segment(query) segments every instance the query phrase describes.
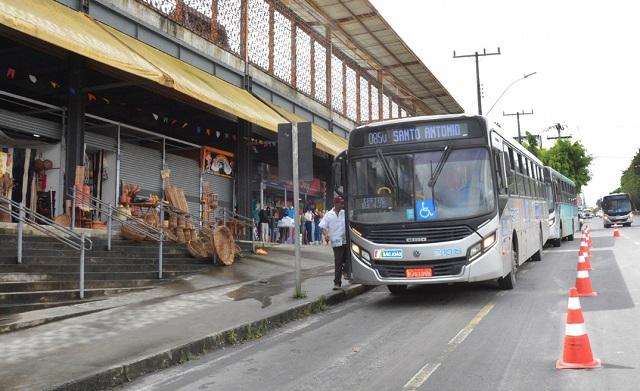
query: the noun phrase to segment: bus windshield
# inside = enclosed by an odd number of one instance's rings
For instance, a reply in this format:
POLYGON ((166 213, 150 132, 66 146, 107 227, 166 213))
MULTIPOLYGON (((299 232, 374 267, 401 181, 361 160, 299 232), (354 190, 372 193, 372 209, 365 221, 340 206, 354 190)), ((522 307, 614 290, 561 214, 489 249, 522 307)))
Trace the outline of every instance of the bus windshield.
POLYGON ((632 206, 630 198, 627 196, 612 196, 608 197, 604 197, 603 202, 603 209, 606 213, 611 214, 615 214, 619 213, 623 214, 628 213, 632 211, 632 206))
POLYGON ((375 156, 350 160, 349 166, 349 197, 349 221, 363 223, 402 223, 416 221, 459 219, 468 218, 490 212, 496 205, 494 185, 491 174, 489 153, 487 148, 477 148, 457 149, 401 154, 385 154, 379 153, 375 156), (432 179, 440 163, 441 169, 437 178, 432 179))

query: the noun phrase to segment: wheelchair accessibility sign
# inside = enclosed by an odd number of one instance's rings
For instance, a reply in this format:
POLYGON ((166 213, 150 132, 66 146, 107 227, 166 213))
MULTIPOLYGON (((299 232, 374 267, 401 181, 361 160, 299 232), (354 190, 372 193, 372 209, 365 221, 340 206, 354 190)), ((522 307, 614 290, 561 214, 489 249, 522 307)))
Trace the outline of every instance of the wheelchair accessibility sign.
POLYGON ((422 221, 427 220, 431 220, 436 219, 436 213, 433 200, 416 200, 416 206, 417 220, 422 221))

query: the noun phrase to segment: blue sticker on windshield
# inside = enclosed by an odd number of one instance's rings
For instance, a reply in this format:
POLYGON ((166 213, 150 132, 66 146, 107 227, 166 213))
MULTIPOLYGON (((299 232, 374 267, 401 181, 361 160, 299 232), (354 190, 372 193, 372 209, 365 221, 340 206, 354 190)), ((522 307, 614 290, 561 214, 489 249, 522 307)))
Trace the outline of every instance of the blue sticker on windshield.
POLYGON ((433 200, 417 200, 416 203, 417 216, 417 220, 432 220, 436 219, 436 213, 434 205, 433 200))
POLYGON ((409 220, 414 220, 414 216, 415 214, 413 209, 406 209, 406 219, 409 220))

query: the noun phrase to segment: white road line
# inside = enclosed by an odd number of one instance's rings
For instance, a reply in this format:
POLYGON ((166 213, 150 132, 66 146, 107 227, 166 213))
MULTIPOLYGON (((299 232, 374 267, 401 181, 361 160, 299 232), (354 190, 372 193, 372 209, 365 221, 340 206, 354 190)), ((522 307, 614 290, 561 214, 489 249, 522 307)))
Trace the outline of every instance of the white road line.
POLYGON ((490 302, 449 342, 447 347, 437 358, 435 364, 427 363, 402 389, 406 391, 411 391, 415 390, 423 384, 435 371, 449 354, 458 347, 495 305, 495 302, 490 302))

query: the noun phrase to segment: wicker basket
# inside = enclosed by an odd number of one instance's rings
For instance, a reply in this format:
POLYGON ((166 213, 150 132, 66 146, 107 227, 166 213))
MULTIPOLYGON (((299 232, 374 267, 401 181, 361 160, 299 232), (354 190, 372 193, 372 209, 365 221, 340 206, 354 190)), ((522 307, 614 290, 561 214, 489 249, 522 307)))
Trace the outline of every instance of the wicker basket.
POLYGON ((202 240, 204 247, 207 252, 207 255, 212 258, 216 257, 216 253, 213 236, 208 238, 203 238, 202 240))
POLYGON ((186 243, 184 232, 183 228, 177 227, 176 226, 175 231, 178 243, 186 243))
POLYGON ((147 214, 144 218, 144 220, 146 223, 155 227, 158 227, 159 225, 159 217, 155 214, 147 214))
POLYGON ((204 247, 203 243, 201 241, 197 240, 192 240, 187 243, 187 247, 189 252, 193 257, 198 258, 207 258, 208 254, 204 247))
POLYGON ((145 239, 146 235, 145 233, 138 232, 138 231, 132 228, 128 225, 126 224, 122 224, 121 227, 121 236, 125 239, 135 241, 141 241, 145 239))
POLYGON ((164 237, 165 241, 168 241, 177 242, 177 236, 169 229, 165 227, 162 227, 162 229, 164 233, 164 237))
POLYGON ((234 262, 235 256, 235 240, 231 232, 227 227, 223 226, 219 226, 214 229, 214 244, 217 256, 217 257, 222 263, 226 265, 230 265, 234 262))
POLYGON ((173 228, 177 227, 177 223, 178 219, 177 216, 173 215, 170 215, 169 220, 169 228, 173 228))

